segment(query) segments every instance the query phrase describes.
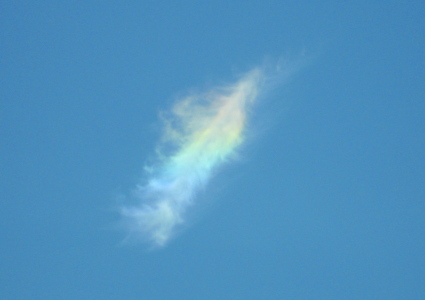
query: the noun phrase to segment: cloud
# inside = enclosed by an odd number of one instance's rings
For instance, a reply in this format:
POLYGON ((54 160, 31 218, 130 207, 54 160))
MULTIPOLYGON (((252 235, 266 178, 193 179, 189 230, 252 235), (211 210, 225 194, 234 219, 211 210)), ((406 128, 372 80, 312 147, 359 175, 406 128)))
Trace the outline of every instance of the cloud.
POLYGON ((162 247, 174 236, 176 232, 186 221, 187 211, 196 203, 197 195, 207 184, 217 167, 231 160, 244 140, 247 122, 248 110, 258 97, 263 86, 264 80, 264 71, 260 68, 256 68, 246 73, 233 83, 188 96, 176 102, 168 117, 164 118, 165 122, 165 127, 159 148, 163 150, 158 153, 158 163, 148 168, 147 172, 148 178, 146 182, 138 186, 136 193, 136 205, 122 207, 121 212, 128 224, 131 233, 146 239, 155 246, 162 247))

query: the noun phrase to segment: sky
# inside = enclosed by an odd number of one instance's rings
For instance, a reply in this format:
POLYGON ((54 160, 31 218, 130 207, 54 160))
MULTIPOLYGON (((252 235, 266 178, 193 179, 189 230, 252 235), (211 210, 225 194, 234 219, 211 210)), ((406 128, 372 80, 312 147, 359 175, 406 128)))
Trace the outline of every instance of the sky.
POLYGON ((0 299, 394 299, 425 299, 425 84, 425 3, 421 1, 258 1, 1 1, 0 6, 0 299), (146 241, 128 240, 128 229, 122 227, 122 207, 130 206, 135 189, 149 181, 147 169, 156 158, 164 131, 163 115, 188 96, 235 84, 249 71, 267 64, 282 74, 249 108, 241 142, 235 144, 235 156, 222 162, 199 190, 182 230, 154 249, 146 241))

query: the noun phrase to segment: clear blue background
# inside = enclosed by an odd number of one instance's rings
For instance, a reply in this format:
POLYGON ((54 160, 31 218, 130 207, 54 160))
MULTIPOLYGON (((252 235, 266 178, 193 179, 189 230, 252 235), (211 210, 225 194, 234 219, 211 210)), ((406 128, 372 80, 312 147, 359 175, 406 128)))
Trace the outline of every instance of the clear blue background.
POLYGON ((0 229, 0 299, 24 299, 425 299, 425 125, 425 2, 421 1, 257 1, 0 1, 0 132, 1 136, 0 229), (256 118, 266 120, 270 111, 275 119, 264 134, 245 148, 242 161, 221 172, 211 189, 218 202, 198 222, 162 251, 146 252, 142 246, 119 247, 123 234, 112 229, 119 217, 115 211, 116 197, 131 190, 141 175, 144 163, 151 157, 160 132, 157 113, 171 104, 175 96, 190 88, 231 79, 233 74, 261 63, 265 57, 305 57, 307 62, 257 110, 256 118))

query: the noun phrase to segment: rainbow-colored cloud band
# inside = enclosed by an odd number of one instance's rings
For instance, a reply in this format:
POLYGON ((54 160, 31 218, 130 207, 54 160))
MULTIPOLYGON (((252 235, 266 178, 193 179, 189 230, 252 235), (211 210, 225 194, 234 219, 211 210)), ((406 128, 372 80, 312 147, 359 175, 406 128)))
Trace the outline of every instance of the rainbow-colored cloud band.
POLYGON ((233 84, 222 88, 213 89, 205 93, 188 97, 176 103, 172 112, 172 120, 167 121, 164 136, 164 140, 167 144, 171 144, 175 150, 171 155, 162 157, 158 166, 152 168, 151 177, 146 184, 140 187, 140 205, 132 207, 123 207, 122 212, 131 222, 131 230, 147 238, 156 246, 162 246, 166 244, 175 232, 179 225, 183 224, 186 211, 194 203, 197 192, 205 187, 214 170, 221 164, 230 158, 244 139, 244 132, 247 120, 247 108, 256 100, 263 77, 261 69, 254 69, 246 74, 233 84))

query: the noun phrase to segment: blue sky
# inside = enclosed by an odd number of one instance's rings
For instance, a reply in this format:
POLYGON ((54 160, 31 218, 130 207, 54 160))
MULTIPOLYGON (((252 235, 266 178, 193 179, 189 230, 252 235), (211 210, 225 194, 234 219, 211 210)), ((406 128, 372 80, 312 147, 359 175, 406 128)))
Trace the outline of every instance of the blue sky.
POLYGON ((425 299, 425 160, 424 156, 425 70, 425 4, 421 1, 359 1, 348 3, 333 1, 3 1, 0 5, 1 54, 0 59, 0 200, 0 299, 425 299), (300 67, 253 112, 260 134, 244 147, 239 161, 222 170, 205 192, 213 207, 203 212, 193 225, 164 249, 148 252, 143 245, 119 246, 125 234, 113 229, 120 217, 116 211, 117 199, 131 191, 142 175, 143 167, 152 156, 161 131, 158 112, 170 107, 176 97, 191 89, 232 80, 234 76, 268 60, 278 58, 300 62, 300 67))

